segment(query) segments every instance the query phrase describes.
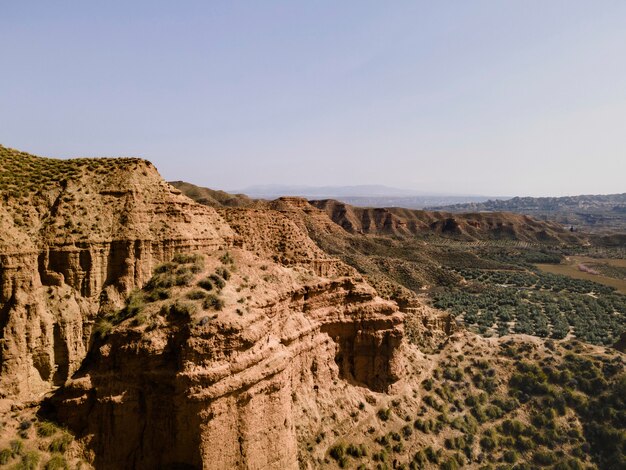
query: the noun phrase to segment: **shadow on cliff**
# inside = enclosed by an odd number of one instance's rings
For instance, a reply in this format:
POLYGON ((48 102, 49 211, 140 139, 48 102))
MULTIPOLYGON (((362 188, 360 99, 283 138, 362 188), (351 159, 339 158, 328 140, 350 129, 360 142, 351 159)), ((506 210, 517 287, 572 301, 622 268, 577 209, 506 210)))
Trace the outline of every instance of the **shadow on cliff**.
POLYGON ((65 385, 44 400, 40 410, 40 417, 58 422, 68 428, 92 452, 92 463, 96 469, 145 469, 192 470, 202 468, 202 458, 200 454, 200 419, 193 403, 186 402, 185 384, 181 384, 177 376, 182 361, 181 352, 189 336, 189 329, 182 327, 168 335, 167 344, 157 353, 141 347, 141 334, 133 331, 112 334, 104 340, 96 339, 80 368, 65 385))
POLYGON ((368 322, 360 323, 330 323, 322 326, 321 331, 329 335, 337 345, 335 360, 338 366, 340 377, 353 385, 364 386, 376 392, 385 392, 398 378, 392 369, 392 359, 402 340, 402 335, 395 330, 381 330, 379 325, 368 325, 368 322))

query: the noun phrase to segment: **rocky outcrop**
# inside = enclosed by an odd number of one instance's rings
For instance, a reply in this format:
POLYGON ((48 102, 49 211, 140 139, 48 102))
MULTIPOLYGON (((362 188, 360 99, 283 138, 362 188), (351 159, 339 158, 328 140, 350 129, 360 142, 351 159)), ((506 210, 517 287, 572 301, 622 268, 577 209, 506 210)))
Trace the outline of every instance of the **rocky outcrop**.
POLYGON ((144 283, 151 276, 153 268, 178 252, 215 248, 232 245, 233 231, 213 209, 194 203, 163 181, 153 165, 140 159, 61 160, 45 159, 0 147, 0 220, 3 226, 0 246, 0 397, 18 397, 25 400, 35 399, 53 386, 61 385, 78 367, 89 347, 92 323, 103 309, 119 308, 126 293, 144 283))
POLYGON ((84 367, 50 403, 57 418, 89 443, 96 468, 256 468, 299 468, 298 441, 309 431, 296 429, 296 401, 307 402, 317 415, 331 414, 329 399, 338 381, 344 381, 356 387, 382 392, 398 378, 393 359, 402 340, 401 315, 394 304, 376 297, 371 288, 348 277, 331 280, 320 280, 294 289, 288 280, 276 284, 278 290, 244 316, 229 320, 228 307, 215 322, 179 322, 159 331, 140 333, 131 328, 122 328, 93 350, 84 367))

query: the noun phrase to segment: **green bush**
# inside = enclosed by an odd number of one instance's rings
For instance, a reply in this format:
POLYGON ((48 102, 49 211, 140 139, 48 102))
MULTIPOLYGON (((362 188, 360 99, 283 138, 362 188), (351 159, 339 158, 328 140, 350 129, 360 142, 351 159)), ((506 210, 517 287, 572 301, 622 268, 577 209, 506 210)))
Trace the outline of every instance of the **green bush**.
POLYGON ((47 421, 42 421, 44 422, 39 422, 37 425, 37 435, 40 437, 49 437, 56 433, 57 429, 56 425, 52 423, 47 421))
POLYGON ((443 470, 455 470, 459 468, 461 468, 460 467, 456 459, 452 458, 449 458, 443 462, 439 465, 439 468, 443 470))
POLYGON ((39 453, 35 451, 30 451, 22 455, 21 462, 14 468, 21 470, 37 470, 39 465, 40 457, 39 453))
POLYGON ((227 252, 224 254, 219 258, 221 263, 224 264, 234 264, 234 260, 230 252, 227 252))
POLYGON ((213 288, 213 284, 210 278, 204 278, 198 282, 198 286, 207 291, 211 291, 213 288))
POLYGON ((212 294, 207 294, 203 302, 203 308, 207 310, 218 310, 216 311, 222 310, 225 304, 222 298, 216 295, 212 294))
POLYGON ((165 300, 170 298, 170 293, 169 289, 164 288, 158 287, 146 293, 145 298, 148 302, 155 302, 161 300, 165 300))
POLYGON ((533 455, 533 462, 543 466, 548 465, 554 464, 556 462, 556 458, 554 454, 550 451, 538 450, 533 455))
POLYGON ((52 440, 49 446, 49 451, 53 453, 60 453, 62 454, 66 452, 73 440, 72 436, 66 433, 64 433, 52 440))
POLYGON ((172 263, 183 264, 187 264, 202 265, 204 262, 204 257, 199 254, 191 254, 177 253, 172 259, 172 263))
POLYGON ((20 440, 11 440, 9 444, 13 456, 20 455, 22 454, 24 446, 23 447, 23 442, 20 440))
POLYGON ((479 443, 481 448, 486 451, 493 451, 496 447, 496 442, 493 437, 489 435, 485 435, 480 439, 479 443))
POLYGON ((53 455, 44 466, 44 470, 69 470, 69 466, 65 458, 61 455, 53 455))
POLYGON ((329 451, 329 455, 334 459, 337 461, 339 461, 345 457, 346 452, 346 448, 344 444, 342 442, 331 447, 329 451))
POLYGON ((112 322, 109 319, 100 317, 102 318, 97 319, 94 326, 93 330, 93 334, 100 339, 104 339, 110 333, 114 326, 112 322))
POLYGON ((223 267, 218 267, 216 270, 216 275, 220 276, 222 278, 227 281, 228 280, 230 279, 231 275, 230 271, 227 268, 223 267))
POLYGON ((189 320, 196 313, 197 309, 196 305, 194 303, 178 300, 169 306, 168 312, 170 316, 174 317, 178 317, 189 320))
POLYGON ((205 298, 207 294, 205 293, 207 292, 198 289, 194 289, 187 293, 187 298, 188 298, 192 300, 200 300, 205 298))
POLYGON ((391 415, 391 409, 389 408, 383 409, 385 408, 382 408, 377 411, 377 415, 380 420, 384 421, 388 421, 391 415))
POLYGON ((216 288, 220 290, 225 287, 225 282, 223 278, 219 275, 217 274, 213 274, 209 276, 209 279, 216 288))
POLYGON ((503 453, 503 457, 504 461, 511 464, 517 462, 519 456, 516 451, 512 450, 507 450, 503 453))
POLYGON ((0 451, 0 465, 5 465, 9 462, 12 457, 13 459, 13 453, 11 449, 6 448, 0 451))

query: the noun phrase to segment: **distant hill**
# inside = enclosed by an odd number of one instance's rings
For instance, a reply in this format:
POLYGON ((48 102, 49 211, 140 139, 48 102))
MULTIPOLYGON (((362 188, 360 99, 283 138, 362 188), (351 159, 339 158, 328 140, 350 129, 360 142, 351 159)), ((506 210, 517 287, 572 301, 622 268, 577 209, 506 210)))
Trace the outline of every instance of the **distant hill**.
POLYGON ((505 240, 546 243, 576 243, 580 241, 575 235, 564 229, 561 225, 548 221, 541 221, 525 215, 502 212, 495 212, 490 214, 474 213, 455 214, 446 212, 417 210, 402 208, 371 208, 357 207, 334 200, 321 200, 319 201, 310 201, 310 204, 326 212, 333 221, 349 232, 376 235, 392 235, 397 237, 421 235, 434 235, 465 240, 505 240))
POLYGON ((436 205, 428 208, 432 210, 442 210, 452 212, 498 212, 505 211, 525 214, 546 220, 551 220, 566 225, 597 231, 615 230, 620 231, 626 230, 626 192, 621 194, 599 195, 587 195, 560 197, 517 197, 506 200, 490 200, 483 202, 474 202, 449 205, 436 205))
POLYGON ((222 191, 198 186, 182 181, 173 181, 168 183, 170 184, 184 193, 184 194, 202 204, 214 207, 252 207, 257 201, 244 194, 232 194, 222 191))
POLYGON ((312 186, 282 185, 255 185, 235 192, 247 194, 252 197, 267 199, 274 199, 285 196, 292 196, 310 199, 334 199, 349 204, 361 207, 400 207, 414 209, 422 209, 428 206, 489 201, 489 196, 475 195, 465 195, 433 194, 428 192, 390 187, 382 185, 327 186, 316 187, 312 186))
POLYGON ((335 223, 348 232, 354 234, 387 235, 399 237, 429 236, 433 235, 465 240, 505 240, 526 242, 555 243, 577 243, 580 239, 557 223, 541 221, 522 215, 507 213, 482 214, 478 213, 460 215, 438 211, 427 211, 396 207, 380 208, 357 207, 334 199, 311 200, 290 196, 283 196, 272 202, 252 199, 244 194, 233 195, 223 191, 214 190, 179 181, 170 183, 189 197, 200 203, 214 207, 252 207, 256 208, 281 206, 285 204, 289 206, 294 202, 306 207, 313 206, 322 211, 335 223))

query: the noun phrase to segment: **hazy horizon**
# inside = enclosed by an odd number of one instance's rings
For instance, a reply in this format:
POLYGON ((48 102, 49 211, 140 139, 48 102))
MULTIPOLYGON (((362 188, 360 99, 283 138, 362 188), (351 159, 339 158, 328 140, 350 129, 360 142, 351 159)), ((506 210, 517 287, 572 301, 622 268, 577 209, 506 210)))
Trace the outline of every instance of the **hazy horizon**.
POLYGON ((626 3, 621 1, 399 2, 262 2, 140 2, 9 2, 0 7, 0 49, 3 66, 0 82, 0 144, 48 157, 111 156, 138 156, 152 161, 166 180, 181 180, 217 189, 244 188, 255 185, 332 186, 381 185, 426 193, 502 197, 625 193, 626 166, 626 3))

